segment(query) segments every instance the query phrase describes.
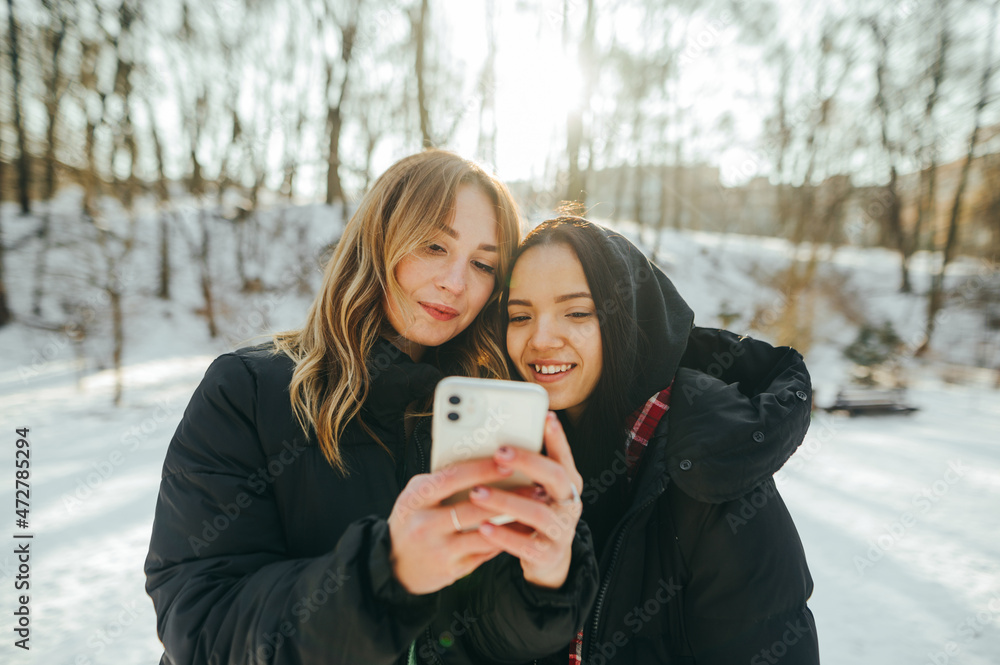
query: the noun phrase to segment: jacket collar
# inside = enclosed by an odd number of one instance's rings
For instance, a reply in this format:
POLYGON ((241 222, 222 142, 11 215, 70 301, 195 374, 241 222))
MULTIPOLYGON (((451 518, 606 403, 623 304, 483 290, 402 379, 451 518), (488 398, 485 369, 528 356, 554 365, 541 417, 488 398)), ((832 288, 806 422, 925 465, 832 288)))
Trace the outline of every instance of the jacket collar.
POLYGON ((660 421, 644 451, 640 460, 640 467, 635 481, 636 485, 630 507, 628 512, 637 508, 663 492, 670 481, 670 476, 668 468, 669 428, 669 422, 670 411, 668 411, 660 421))
POLYGON ((416 363, 404 352, 384 337, 380 337, 370 351, 366 363, 371 379, 368 396, 362 407, 363 413, 375 422, 382 422, 400 418, 408 405, 416 400, 421 400, 430 396, 443 375, 435 366, 425 363, 416 363))

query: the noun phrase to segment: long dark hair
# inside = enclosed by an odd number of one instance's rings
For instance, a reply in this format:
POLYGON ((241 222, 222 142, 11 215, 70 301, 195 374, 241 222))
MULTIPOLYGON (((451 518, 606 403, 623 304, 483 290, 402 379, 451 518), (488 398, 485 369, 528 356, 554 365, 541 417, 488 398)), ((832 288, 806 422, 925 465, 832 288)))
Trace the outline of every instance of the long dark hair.
MULTIPOLYGON (((559 414, 573 450, 574 459, 585 483, 585 507, 588 489, 599 491, 590 497, 606 497, 622 500, 623 474, 616 474, 609 484, 606 472, 611 469, 617 455, 623 453, 626 434, 625 421, 633 406, 628 403, 628 395, 639 344, 637 323, 631 320, 631 285, 627 272, 614 270, 621 267, 621 259, 612 254, 607 237, 599 227, 580 217, 562 216, 542 223, 528 234, 514 255, 514 264, 527 251, 536 246, 561 244, 570 247, 580 262, 597 310, 602 346, 603 371, 578 422, 570 423, 563 412, 559 414)), ((506 336, 509 289, 508 284, 502 295, 501 309, 506 336)), ((516 367, 511 363, 511 376, 519 376, 516 367)))

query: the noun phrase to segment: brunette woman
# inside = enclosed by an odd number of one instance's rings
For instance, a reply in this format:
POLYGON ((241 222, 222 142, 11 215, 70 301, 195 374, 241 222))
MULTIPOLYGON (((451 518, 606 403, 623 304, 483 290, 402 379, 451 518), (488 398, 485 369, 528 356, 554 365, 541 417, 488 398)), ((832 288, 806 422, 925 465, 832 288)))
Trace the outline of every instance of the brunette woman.
POLYGON ((800 538, 771 477, 805 437, 810 415, 810 381, 801 354, 725 331, 693 327, 693 314, 664 273, 623 236, 579 218, 567 217, 546 222, 530 233, 519 250, 503 305, 508 317, 506 339, 511 365, 523 379, 543 385, 562 422, 583 481, 584 520, 591 527, 600 564, 601 585, 596 603, 573 644, 538 663, 660 663, 813 665, 818 662, 816 627, 806 602, 813 588, 800 538))

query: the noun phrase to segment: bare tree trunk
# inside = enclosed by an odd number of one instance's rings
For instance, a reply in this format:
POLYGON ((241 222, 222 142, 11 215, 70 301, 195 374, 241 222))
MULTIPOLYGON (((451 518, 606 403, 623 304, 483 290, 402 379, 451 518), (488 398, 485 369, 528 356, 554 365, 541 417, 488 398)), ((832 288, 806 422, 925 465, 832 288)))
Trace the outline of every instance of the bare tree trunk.
POLYGON ((215 316, 214 295, 213 286, 208 258, 210 254, 210 232, 204 210, 199 209, 198 216, 201 232, 200 250, 198 256, 200 271, 200 283, 202 294, 204 299, 205 315, 209 330, 210 337, 214 339, 218 336, 218 329, 215 316))
POLYGON ((22 214, 30 214, 30 181, 29 158, 26 131, 22 114, 22 84, 19 60, 18 34, 19 30, 15 16, 13 0, 7 0, 11 66, 13 89, 13 106, 15 127, 17 136, 19 154, 18 165, 19 187, 19 194, 22 214))
MULTIPOLYGON (((929 135, 930 139, 922 142, 921 152, 929 152, 929 164, 921 173, 921 188, 918 194, 918 203, 917 218, 913 232, 903 253, 903 282, 901 288, 902 292, 912 292, 912 287, 909 278, 909 261, 920 246, 920 241, 925 221, 929 221, 933 230, 937 210, 936 197, 937 140, 934 130, 934 111, 937 103, 944 74, 946 59, 950 42, 949 25, 945 22, 941 25, 938 35, 938 46, 931 72, 932 85, 926 101, 921 129, 929 135)), ((941 0, 937 5, 939 15, 944 15, 945 2, 941 0)))
POLYGON ((775 172, 779 180, 776 190, 777 226, 781 231, 786 231, 790 216, 790 207, 788 203, 788 186, 785 181, 784 171, 792 136, 792 129, 789 122, 787 108, 789 81, 791 73, 791 55, 783 49, 779 55, 781 62, 777 100, 777 128, 778 138, 777 145, 778 151, 776 159, 775 172))
POLYGON ((109 290, 113 329, 113 364, 116 374, 115 389, 113 401, 115 406, 120 406, 123 393, 123 373, 122 369, 123 353, 125 339, 124 334, 124 320, 122 308, 122 295, 118 289, 109 290))
POLYGON ((681 163, 682 145, 680 136, 678 136, 675 148, 673 179, 672 226, 679 231, 682 227, 682 205, 681 192, 684 184, 683 179, 685 174, 681 163))
POLYGON ((170 229, 168 216, 164 210, 159 211, 158 230, 158 258, 159 264, 157 288, 157 297, 163 300, 171 300, 171 282, 172 272, 170 262, 170 229))
POLYGON ((38 251, 34 266, 31 313, 36 317, 41 317, 41 302, 44 296, 45 277, 47 270, 47 261, 51 240, 51 234, 52 204, 50 198, 46 202, 46 208, 42 218, 42 225, 39 233, 42 244, 38 251))
POLYGON ((300 109, 296 124, 294 141, 290 140, 287 143, 285 159, 286 165, 282 186, 282 190, 289 201, 294 200, 294 186, 297 175, 298 157, 299 147, 301 143, 302 132, 305 121, 305 113, 300 109))
POLYGON ((897 189, 896 150, 889 138, 889 111, 886 96, 886 74, 889 46, 889 34, 878 25, 877 21, 873 19, 870 25, 878 45, 878 59, 876 65, 876 96, 875 103, 879 113, 881 143, 890 163, 890 179, 886 190, 888 198, 883 224, 900 254, 901 281, 900 292, 911 292, 906 246, 907 240, 901 221, 901 205, 897 189))
POLYGON ((122 400, 124 379, 123 374, 123 357, 125 342, 125 322, 123 306, 124 286, 122 279, 124 266, 134 246, 135 236, 137 226, 134 211, 128 210, 129 224, 126 234, 121 236, 105 228, 94 217, 86 216, 94 226, 102 256, 104 273, 101 277, 102 288, 109 299, 111 311, 112 337, 112 363, 115 374, 115 386, 113 400, 114 406, 119 406, 122 400))
POLYGON ((989 85, 994 66, 992 59, 992 47, 998 9, 1000 0, 994 2, 991 14, 990 28, 987 33, 987 43, 980 89, 980 96, 975 108, 973 128, 969 138, 968 146, 950 212, 947 234, 938 271, 933 275, 928 296, 928 306, 924 340, 916 353, 917 357, 923 355, 929 350, 932 337, 935 330, 937 316, 943 304, 944 278, 947 267, 953 256, 957 240, 962 200, 966 189, 981 126, 982 112, 988 101, 989 95, 989 85))
POLYGON ((55 153, 62 80, 60 61, 61 47, 66 34, 67 18, 60 10, 60 22, 58 28, 52 32, 49 44, 52 70, 47 82, 47 90, 45 102, 47 117, 45 157, 45 173, 41 198, 44 202, 44 210, 40 232, 41 245, 36 258, 34 267, 31 311, 37 317, 41 316, 41 302, 43 298, 48 254, 51 241, 50 233, 52 218, 52 205, 56 190, 56 157, 55 153))
POLYGON ((57 130, 60 117, 59 108, 62 95, 63 81, 61 70, 61 49, 67 32, 68 16, 60 9, 58 27, 51 33, 50 50, 51 72, 47 82, 47 94, 45 102, 47 114, 47 136, 45 162, 45 173, 43 199, 50 202, 56 192, 56 160, 55 149, 57 138, 57 130))
POLYGON ((150 125, 157 170, 157 181, 154 188, 160 205, 158 225, 158 268, 157 297, 163 300, 169 300, 171 296, 170 290, 172 273, 170 263, 170 231, 169 220, 165 207, 169 199, 169 193, 164 167, 162 144, 155 119, 155 113, 150 101, 147 97, 146 102, 150 125))
POLYGON ((651 260, 655 263, 658 261, 662 243, 663 232, 667 225, 668 213, 668 209, 670 201, 670 189, 667 185, 669 169, 665 160, 659 166, 656 180, 659 188, 658 217, 656 227, 656 234, 653 245, 651 260))
POLYGON ((339 172, 339 145, 342 123, 340 108, 332 106, 328 109, 327 124, 329 136, 329 149, 327 183, 326 204, 331 205, 336 202, 343 201, 344 197, 339 172))
MULTIPOLYGON (((3 241, 2 221, 2 212, 0 212, 0 327, 7 325, 13 318, 7 302, 7 294, 5 276, 5 258, 6 252, 5 245, 3 241)), ((3 161, 0 159, 0 183, 4 183, 3 176, 3 161)), ((2 196, 0 196, 0 201, 2 201, 2 196)), ((2 211, 2 206, 0 206, 0 211, 2 211)))
POLYGON ((582 114, 579 109, 571 109, 567 114, 567 142, 568 172, 567 187, 563 195, 564 199, 568 201, 576 201, 585 202, 581 172, 579 166, 579 158, 583 129, 582 114))
POLYGON ((668 166, 665 161, 661 164, 657 180, 660 192, 659 201, 659 215, 658 226, 652 256, 654 263, 659 260, 663 237, 663 233, 669 222, 676 230, 681 228, 680 220, 682 200, 680 195, 681 179, 681 140, 679 135, 674 145, 674 158, 672 166, 668 166))
POLYGON ((121 270, 132 249, 138 224, 134 210, 134 191, 137 187, 135 169, 138 162, 138 150, 135 136, 132 110, 134 99, 130 75, 134 68, 133 62, 135 41, 132 31, 133 22, 138 18, 133 9, 124 3, 120 7, 121 32, 116 43, 118 49, 118 68, 114 90, 122 97, 124 110, 121 133, 123 150, 128 159, 128 167, 122 199, 129 218, 129 229, 120 253, 115 257, 112 275, 119 276, 108 280, 113 329, 113 350, 112 355, 116 378, 114 400, 115 407, 121 405, 124 379, 123 366, 123 356, 125 340, 125 323, 122 302, 124 288, 120 278, 121 270), (123 53, 122 46, 125 41, 131 48, 123 53))
MULTIPOLYGON (((586 199, 585 185, 579 162, 584 133, 583 117, 589 102, 589 90, 585 90, 581 100, 567 112, 567 141, 568 175, 567 186, 564 196, 565 200, 585 203, 586 199)), ((579 60, 585 77, 589 82, 590 69, 593 65, 593 57, 596 15, 594 0, 587 0, 587 14, 585 20, 584 34, 579 47, 579 60)), ((564 2, 563 13, 563 25, 564 49, 569 35, 568 23, 569 17, 569 6, 564 2)))
POLYGON ((496 73, 495 69, 496 47, 496 36, 495 23, 496 13, 494 0, 486 0, 486 21, 487 55, 480 81, 480 89, 481 97, 479 113, 479 132, 477 148, 477 155, 480 160, 495 168, 496 164, 496 140, 497 128, 495 102, 496 73))
POLYGON ((435 143, 433 139, 429 114, 428 110, 425 54, 427 30, 426 26, 429 10, 429 0, 421 0, 418 17, 413 25, 416 51, 415 62, 419 120, 423 148, 435 147, 435 143))
MULTIPOLYGON (((339 202, 345 207, 346 203, 339 172, 340 163, 339 146, 343 123, 342 111, 347 95, 350 79, 350 70, 358 17, 356 4, 354 18, 341 25, 341 61, 344 71, 336 101, 331 103, 328 109, 327 124, 329 135, 329 144, 327 190, 326 201, 328 205, 339 202)), ((327 74, 327 95, 330 95, 333 78, 333 65, 328 63, 327 74)))
POLYGON ((625 204, 627 187, 629 180, 629 166, 627 162, 622 162, 618 168, 614 201, 615 203, 612 216, 612 221, 618 221, 622 215, 622 210, 625 204))
POLYGON ((639 225, 640 229, 644 228, 643 216, 645 207, 644 203, 644 190, 645 168, 643 164, 643 157, 641 151, 637 153, 637 159, 634 171, 634 188, 633 192, 634 200, 634 210, 635 222, 639 225))
POLYGON ((192 172, 189 183, 189 193, 195 198, 197 229, 195 233, 189 234, 185 222, 181 220, 177 227, 183 234, 189 249, 198 266, 200 288, 205 302, 204 311, 208 326, 210 337, 215 338, 218 334, 215 318, 215 310, 211 276, 209 268, 210 246, 210 229, 206 217, 204 196, 206 188, 201 165, 197 156, 197 150, 201 136, 201 128, 204 124, 206 109, 205 99, 206 91, 201 90, 193 113, 185 113, 185 123, 190 141, 189 153, 192 164, 192 172))

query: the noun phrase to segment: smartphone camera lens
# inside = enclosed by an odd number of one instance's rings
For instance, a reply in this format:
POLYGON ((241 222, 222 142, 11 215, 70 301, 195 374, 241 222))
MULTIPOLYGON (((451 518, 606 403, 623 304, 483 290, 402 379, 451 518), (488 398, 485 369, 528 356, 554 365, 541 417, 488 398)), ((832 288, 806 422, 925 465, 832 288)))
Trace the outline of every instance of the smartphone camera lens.
POLYGON ((448 419, 452 421, 456 421, 460 418, 459 413, 455 412, 450 412, 448 415, 448 419))
POLYGON ((460 397, 457 395, 453 395, 449 397, 449 403, 456 405, 460 403, 461 401, 460 397))

